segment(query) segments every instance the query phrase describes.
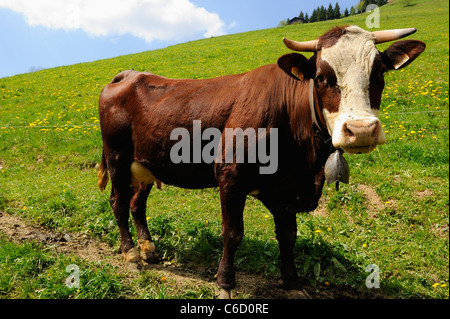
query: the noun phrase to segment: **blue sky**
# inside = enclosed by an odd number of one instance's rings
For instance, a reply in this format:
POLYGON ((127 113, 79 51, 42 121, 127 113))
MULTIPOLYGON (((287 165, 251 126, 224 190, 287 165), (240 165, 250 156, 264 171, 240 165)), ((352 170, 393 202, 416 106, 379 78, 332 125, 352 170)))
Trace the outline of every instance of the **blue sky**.
MULTIPOLYGON (((321 5, 328 7, 330 1, 334 7, 336 0, 317 1, 289 0, 140 0, 0 0, 0 42, 2 46, 0 52, 0 77, 29 72, 33 68, 46 68, 96 60, 161 48, 178 43, 209 37, 275 27, 281 21, 298 15, 300 11, 311 13, 314 8, 321 5)), ((342 10, 356 4, 358 0, 337 0, 342 10)))

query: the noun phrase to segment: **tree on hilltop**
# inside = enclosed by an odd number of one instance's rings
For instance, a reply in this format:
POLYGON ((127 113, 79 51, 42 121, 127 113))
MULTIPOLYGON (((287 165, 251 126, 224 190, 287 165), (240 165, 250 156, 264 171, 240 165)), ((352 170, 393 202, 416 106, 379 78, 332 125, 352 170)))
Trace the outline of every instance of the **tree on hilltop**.
MULTIPOLYGON (((327 9, 322 5, 314 9, 310 17, 307 12, 300 11, 299 18, 302 19, 306 23, 310 23, 341 18, 341 16, 346 17, 359 13, 365 12, 368 5, 375 4, 378 6, 386 5, 387 0, 363 0, 350 8, 350 13, 347 7, 342 14, 341 9, 338 2, 336 2, 334 8, 330 2, 327 9)), ((279 25, 284 25, 289 24, 290 18, 285 21, 281 21, 279 25)))
POLYGON ((332 6, 331 3, 330 3, 326 12, 326 20, 331 20, 335 19, 334 15, 334 11, 332 6))
POLYGON ((340 9, 340 7, 337 1, 334 8, 334 19, 339 19, 341 16, 340 9))

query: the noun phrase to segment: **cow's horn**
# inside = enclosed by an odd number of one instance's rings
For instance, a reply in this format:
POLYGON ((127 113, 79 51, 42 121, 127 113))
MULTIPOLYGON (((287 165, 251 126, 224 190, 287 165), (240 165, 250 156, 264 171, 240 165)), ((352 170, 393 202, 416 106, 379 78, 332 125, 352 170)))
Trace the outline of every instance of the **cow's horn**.
POLYGON ((317 51, 317 46, 318 40, 314 40, 302 42, 294 41, 283 37, 283 41, 286 46, 287 47, 292 50, 296 51, 309 52, 313 52, 317 51))
POLYGON ((391 41, 399 39, 407 36, 416 32, 418 30, 415 28, 406 28, 404 29, 398 29, 390 30, 376 31, 372 32, 372 33, 375 38, 375 44, 377 44, 391 41))

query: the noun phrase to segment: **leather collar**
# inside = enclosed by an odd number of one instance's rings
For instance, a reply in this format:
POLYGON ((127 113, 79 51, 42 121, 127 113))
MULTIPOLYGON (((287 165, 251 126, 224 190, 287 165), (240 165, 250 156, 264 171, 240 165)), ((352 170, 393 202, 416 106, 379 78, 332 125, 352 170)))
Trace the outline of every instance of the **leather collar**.
POLYGON ((319 116, 322 115, 318 113, 321 111, 317 108, 319 107, 318 103, 315 103, 314 94, 314 80, 310 78, 309 85, 309 107, 310 107, 312 123, 314 132, 319 136, 326 142, 331 141, 331 137, 328 131, 326 124, 323 120, 323 116, 319 116))

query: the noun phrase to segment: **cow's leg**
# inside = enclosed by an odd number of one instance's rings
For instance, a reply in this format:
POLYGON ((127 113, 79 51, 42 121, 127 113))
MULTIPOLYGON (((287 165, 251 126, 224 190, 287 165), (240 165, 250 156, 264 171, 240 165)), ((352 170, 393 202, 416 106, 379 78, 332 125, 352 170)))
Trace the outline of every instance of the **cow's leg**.
POLYGON ((232 289, 236 286, 235 277, 234 257, 237 249, 242 240, 244 228, 243 223, 243 210, 245 205, 246 195, 236 192, 225 186, 219 185, 220 189, 222 216, 223 255, 218 269, 217 280, 219 286, 229 292, 232 289))
POLYGON ((125 261, 130 262, 139 262, 139 255, 137 250, 132 239, 131 234, 129 230, 129 226, 128 222, 130 205, 131 191, 124 188, 118 191, 113 185, 111 192, 110 201, 111 206, 118 226, 121 238, 121 250, 125 261))
POLYGON ((146 217, 146 205, 147 199, 153 184, 145 185, 142 183, 137 187, 133 188, 134 193, 131 200, 131 211, 134 221, 136 228, 138 240, 138 244, 140 251, 140 255, 143 260, 149 263, 154 263, 158 261, 158 256, 156 252, 156 247, 153 242, 150 235, 147 224, 146 217))
POLYGON ((121 238, 121 249, 125 262, 139 262, 139 253, 133 242, 128 223, 130 207, 130 202, 132 195, 130 166, 131 162, 125 159, 122 154, 113 152, 110 155, 108 159, 108 169, 111 179, 112 186, 110 202, 119 230, 121 238))
POLYGON ((285 212, 274 213, 275 228, 276 236, 279 243, 280 255, 280 266, 281 276, 286 289, 288 290, 297 289, 303 289, 299 279, 294 261, 294 247, 297 236, 296 214, 285 212))

